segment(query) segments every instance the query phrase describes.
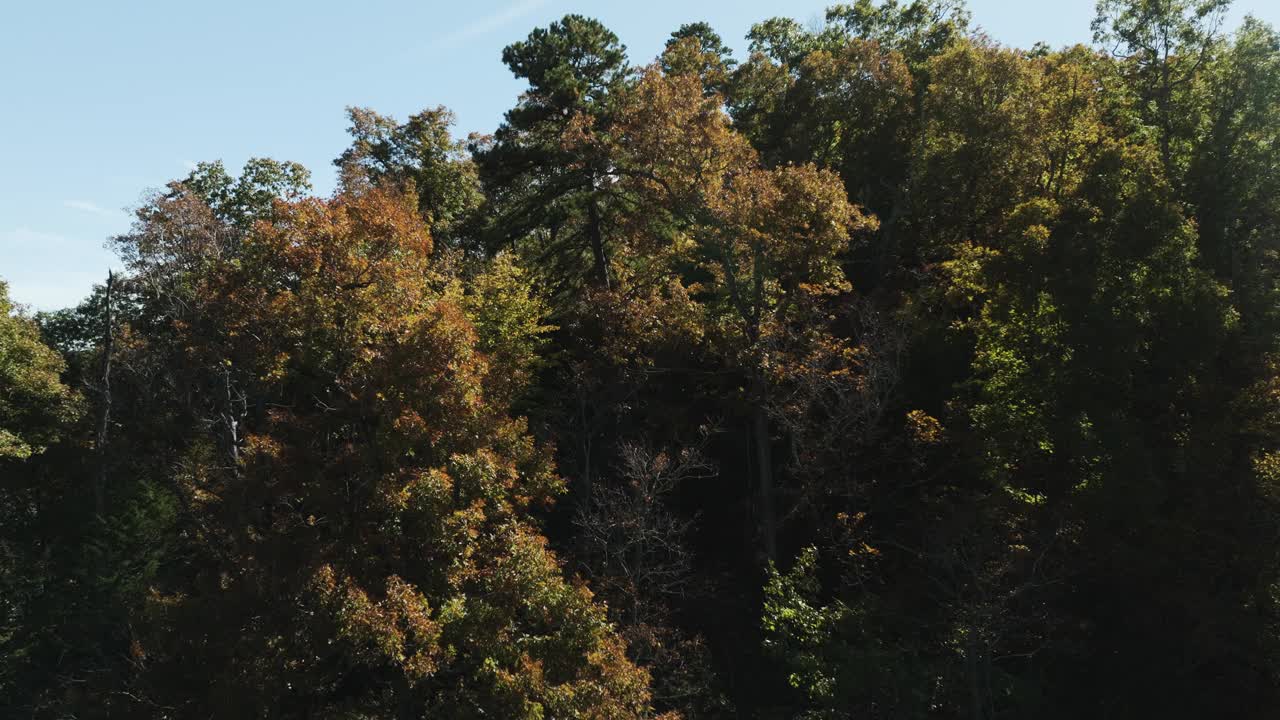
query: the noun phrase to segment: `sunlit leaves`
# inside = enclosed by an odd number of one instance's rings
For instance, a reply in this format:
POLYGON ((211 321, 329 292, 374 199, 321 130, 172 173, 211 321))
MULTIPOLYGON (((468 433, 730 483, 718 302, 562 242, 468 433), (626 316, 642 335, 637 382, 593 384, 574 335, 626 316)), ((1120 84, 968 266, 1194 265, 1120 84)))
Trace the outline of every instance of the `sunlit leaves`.
POLYGON ((7 286, 0 281, 0 460, 11 459, 21 460, 42 452, 62 435, 66 425, 78 416, 80 408, 76 395, 62 383, 60 374, 66 366, 61 357, 42 342, 38 328, 29 318, 19 315, 9 300, 7 286))

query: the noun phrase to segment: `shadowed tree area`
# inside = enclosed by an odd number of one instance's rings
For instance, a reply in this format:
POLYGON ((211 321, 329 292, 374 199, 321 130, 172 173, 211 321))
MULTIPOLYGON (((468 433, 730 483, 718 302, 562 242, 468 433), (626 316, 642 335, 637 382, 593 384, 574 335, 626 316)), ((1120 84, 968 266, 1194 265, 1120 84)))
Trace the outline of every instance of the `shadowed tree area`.
POLYGON ((707 22, 676 28, 659 57, 634 65, 615 34, 593 19, 570 14, 506 48, 501 59, 528 87, 494 134, 459 138, 451 111, 437 106, 402 119, 349 108, 351 144, 337 156, 338 190, 319 198, 296 163, 255 158, 237 175, 213 161, 143 198, 130 231, 109 240, 126 265, 75 308, 31 316, 0 291, 0 713, 22 718, 751 719, 1274 718, 1280 706, 1280 33, 1253 18, 1227 28, 1227 1, 1102 0, 1091 46, 1007 48, 976 31, 960 1, 861 0, 831 7, 821 23, 766 18, 751 29, 738 56, 707 22))

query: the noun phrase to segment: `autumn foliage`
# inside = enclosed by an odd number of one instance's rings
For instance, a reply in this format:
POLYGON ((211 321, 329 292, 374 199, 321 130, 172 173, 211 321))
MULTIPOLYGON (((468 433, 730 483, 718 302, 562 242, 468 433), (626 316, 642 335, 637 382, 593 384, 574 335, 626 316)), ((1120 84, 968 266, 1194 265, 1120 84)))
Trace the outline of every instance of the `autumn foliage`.
POLYGON ((126 267, 76 308, 30 316, 0 292, 0 706, 8 717, 559 719, 1273 717, 1280 705, 1280 172, 1280 34, 1253 18, 1225 33, 1225 1, 1099 2, 1094 47, 1009 49, 973 29, 959 2, 858 0, 807 26, 781 17, 754 25, 739 58, 705 22, 680 27, 653 63, 631 67, 617 36, 595 20, 572 14, 507 47, 501 59, 528 87, 493 135, 460 140, 443 106, 399 120, 355 107, 332 193, 315 194, 301 165, 256 158, 236 177, 215 161, 143 198, 130 231, 110 240, 126 267))

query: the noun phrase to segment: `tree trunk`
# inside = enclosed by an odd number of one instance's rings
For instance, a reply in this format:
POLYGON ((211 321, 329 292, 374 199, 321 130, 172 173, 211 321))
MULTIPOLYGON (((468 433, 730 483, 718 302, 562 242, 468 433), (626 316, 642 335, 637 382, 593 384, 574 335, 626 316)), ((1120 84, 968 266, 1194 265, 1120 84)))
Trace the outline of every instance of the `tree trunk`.
POLYGON ((597 199, 593 196, 588 203, 588 226, 587 230, 594 259, 594 278, 599 285, 607 289, 610 287, 610 281, 607 255, 604 244, 601 214, 597 199))
POLYGON ((986 690, 987 680, 987 656, 983 641, 979 638, 975 627, 971 626, 966 651, 966 662, 968 674, 971 707, 970 711, 972 720, 984 720, 988 719, 987 702, 988 694, 986 690))
POLYGON ((106 286, 105 299, 105 325, 103 341, 103 361, 99 392, 102 398, 96 438, 96 447, 98 458, 98 470, 94 485, 95 512, 100 518, 105 512, 105 488, 108 480, 107 461, 108 432, 112 402, 110 380, 113 350, 112 307, 114 283, 114 274, 109 270, 106 286))
POLYGON ((1169 64, 1169 51, 1166 45, 1161 66, 1161 84, 1159 101, 1160 123, 1161 132, 1160 143, 1161 159, 1171 182, 1173 181, 1173 174, 1171 148, 1172 122, 1171 112, 1172 92, 1172 82, 1169 64))
POLYGON ((777 535, 775 505, 775 499, 770 432, 766 406, 766 397, 763 379, 756 379, 752 395, 752 419, 757 468, 759 517, 761 538, 766 558, 771 561, 777 561, 777 535))
POLYGON ((579 507, 588 507, 592 497, 594 485, 593 472, 593 431, 594 423, 592 417, 593 413, 589 411, 589 394, 583 386, 578 387, 579 424, 581 436, 580 446, 581 460, 581 465, 575 488, 579 507))

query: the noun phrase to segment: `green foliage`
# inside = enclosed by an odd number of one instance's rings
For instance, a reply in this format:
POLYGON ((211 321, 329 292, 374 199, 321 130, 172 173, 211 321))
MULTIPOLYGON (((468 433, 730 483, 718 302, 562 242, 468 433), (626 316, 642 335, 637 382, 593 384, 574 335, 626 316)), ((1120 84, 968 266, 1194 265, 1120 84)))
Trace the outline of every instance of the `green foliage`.
POLYGON ((47 447, 59 439, 66 425, 75 420, 80 410, 76 396, 62 382, 60 376, 66 365, 59 355, 43 343, 37 325, 28 318, 19 315, 9 299, 7 285, 0 281, 0 462, 26 459, 44 452, 47 447))
POLYGON ((219 218, 240 229, 247 229, 254 221, 267 215, 271 210, 273 201, 279 197, 297 197, 311 190, 309 170, 296 163, 276 161, 268 158, 252 158, 244 166, 238 178, 230 177, 221 161, 199 163, 182 182, 183 186, 202 200, 219 218))
POLYGON ((474 165, 464 151, 464 143, 451 138, 454 114, 442 106, 413 115, 403 124, 366 108, 347 108, 353 145, 333 162, 341 171, 344 183, 357 186, 362 183, 385 184, 417 191, 420 211, 438 238, 451 237, 459 224, 465 221, 477 210, 483 199, 474 165))
POLYGON ((570 14, 544 28, 535 29, 526 40, 512 44, 504 49, 502 59, 516 77, 529 81, 530 91, 519 108, 508 114, 508 121, 514 127, 528 126, 532 120, 563 109, 597 106, 605 100, 609 91, 616 86, 625 70, 625 47, 620 44, 616 35, 593 19, 570 14))
POLYGON ((859 0, 851 5, 839 4, 827 10, 827 22, 843 26, 845 31, 854 37, 870 40, 902 54, 913 68, 918 68, 929 59, 966 35, 971 17, 961 0, 913 0, 909 3, 900 4, 897 0, 885 0, 877 5, 871 0, 859 0))
POLYGON ((558 328, 544 323, 551 310, 543 298, 535 294, 527 271, 520 267, 512 255, 501 252, 470 284, 471 293, 464 300, 469 317, 476 327, 478 348, 489 356, 492 376, 499 385, 492 391, 499 397, 515 399, 528 389, 534 375, 547 365, 546 351, 550 341, 547 335, 558 328))
POLYGON ((606 187, 610 161, 593 143, 577 144, 569 142, 579 129, 606 130, 612 121, 614 97, 625 86, 627 70, 625 49, 614 34, 598 22, 578 15, 568 15, 504 49, 503 60, 517 78, 528 80, 528 88, 489 142, 472 144, 490 203, 491 218, 484 232, 491 250, 510 244, 529 246, 554 268, 554 283, 565 290, 585 284, 609 286, 611 277, 610 247, 605 233, 618 201, 606 187))
POLYGON ((811 702, 828 706, 837 698, 837 681, 832 673, 840 668, 826 656, 840 626, 846 622, 851 611, 839 601, 829 606, 821 606, 818 596, 820 586, 817 576, 817 551, 810 547, 802 551, 789 572, 782 573, 772 568, 764 590, 763 625, 766 636, 765 647, 790 665, 789 684, 806 694, 811 702))
POLYGON ((905 647, 895 647, 892 641, 877 634, 893 622, 888 617, 878 616, 871 607, 851 606, 838 599, 823 600, 816 547, 803 548, 790 569, 784 573, 771 566, 764 590, 762 621, 765 651, 786 668, 788 684, 804 698, 802 717, 816 720, 854 717, 862 713, 874 713, 878 707, 890 707, 899 717, 926 717, 936 689, 929 687, 926 666, 905 647))
POLYGON ((1096 46, 1004 48, 973 29, 963 5, 945 0, 861 0, 832 7, 817 25, 776 17, 753 26, 741 64, 706 22, 679 27, 651 65, 632 69, 617 36, 595 20, 569 14, 506 48, 502 60, 527 87, 494 135, 460 143, 442 106, 400 120, 355 108, 334 196, 312 198, 301 166, 253 159, 238 178, 211 162, 145 199, 129 232, 111 240, 129 271, 75 308, 27 319, 0 290, 0 714, 41 718, 886 718, 1273 717, 1280 699, 1280 34, 1254 18, 1226 34, 1224 0, 1103 0, 1094 25, 1096 46))

